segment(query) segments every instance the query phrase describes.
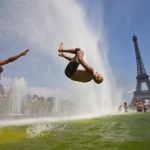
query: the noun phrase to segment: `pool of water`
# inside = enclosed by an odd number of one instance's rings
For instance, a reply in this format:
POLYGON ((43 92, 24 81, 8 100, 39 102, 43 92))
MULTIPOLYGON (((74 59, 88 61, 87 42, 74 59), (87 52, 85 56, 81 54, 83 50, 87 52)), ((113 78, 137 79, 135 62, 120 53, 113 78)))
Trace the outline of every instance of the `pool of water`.
POLYGON ((148 150, 150 146, 150 113, 135 113, 133 114, 126 114, 110 116, 107 116, 99 118, 81 120, 67 121, 53 122, 35 123, 31 125, 18 126, 0 127, 0 150, 80 150, 101 150, 99 149, 106 150, 148 150))

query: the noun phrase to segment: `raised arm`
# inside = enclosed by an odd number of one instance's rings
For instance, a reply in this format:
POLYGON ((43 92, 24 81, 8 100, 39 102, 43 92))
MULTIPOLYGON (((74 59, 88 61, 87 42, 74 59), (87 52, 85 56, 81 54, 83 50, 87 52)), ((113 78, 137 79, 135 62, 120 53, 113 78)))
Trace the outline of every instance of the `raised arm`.
POLYGON ((22 56, 28 55, 27 54, 29 50, 28 48, 27 50, 23 51, 20 53, 15 55, 3 60, 0 60, 0 66, 7 64, 16 60, 22 56))

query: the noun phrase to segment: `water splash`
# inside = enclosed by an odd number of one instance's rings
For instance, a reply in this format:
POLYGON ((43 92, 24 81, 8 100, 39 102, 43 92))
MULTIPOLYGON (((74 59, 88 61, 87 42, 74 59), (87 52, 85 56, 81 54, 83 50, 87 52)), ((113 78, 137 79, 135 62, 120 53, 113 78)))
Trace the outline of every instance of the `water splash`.
POLYGON ((62 131, 69 128, 70 126, 69 122, 68 124, 67 122, 62 124, 61 122, 57 123, 52 123, 53 122, 49 123, 39 123, 33 124, 33 125, 28 127, 26 130, 27 136, 30 138, 38 137, 42 137, 44 136, 51 131, 57 130, 58 131, 62 131))

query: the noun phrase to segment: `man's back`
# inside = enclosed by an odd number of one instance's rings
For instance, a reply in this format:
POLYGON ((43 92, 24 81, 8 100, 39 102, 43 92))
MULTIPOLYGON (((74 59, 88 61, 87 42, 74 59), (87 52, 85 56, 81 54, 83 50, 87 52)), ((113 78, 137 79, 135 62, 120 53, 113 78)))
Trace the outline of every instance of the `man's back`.
POLYGON ((84 82, 88 82, 92 80, 94 78, 92 76, 88 71, 84 70, 78 70, 69 78, 75 81, 84 82))

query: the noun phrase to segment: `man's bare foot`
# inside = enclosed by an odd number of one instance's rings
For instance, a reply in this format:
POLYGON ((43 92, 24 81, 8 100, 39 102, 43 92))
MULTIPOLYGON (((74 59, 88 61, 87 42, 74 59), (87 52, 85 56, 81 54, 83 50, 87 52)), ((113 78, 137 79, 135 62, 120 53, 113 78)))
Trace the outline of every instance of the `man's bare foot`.
POLYGON ((63 42, 61 42, 58 49, 58 52, 61 53, 63 49, 63 42))

